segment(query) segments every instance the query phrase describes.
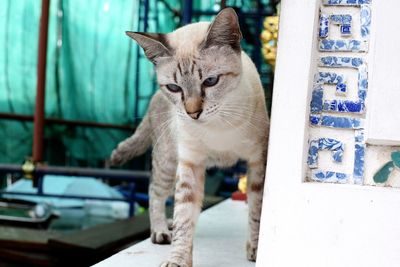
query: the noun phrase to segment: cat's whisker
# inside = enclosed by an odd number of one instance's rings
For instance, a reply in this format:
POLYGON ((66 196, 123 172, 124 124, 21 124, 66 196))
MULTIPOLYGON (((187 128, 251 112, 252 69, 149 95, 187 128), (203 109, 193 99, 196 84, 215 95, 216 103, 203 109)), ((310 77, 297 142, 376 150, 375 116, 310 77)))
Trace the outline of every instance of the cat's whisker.
POLYGON ((149 114, 149 118, 150 117, 155 119, 161 117, 163 115, 172 115, 175 113, 171 111, 168 112, 162 112, 154 114, 149 114))
POLYGON ((164 126, 160 132, 162 133, 157 137, 156 143, 155 141, 153 148, 154 146, 154 149, 156 149, 158 144, 161 139, 165 134, 168 130, 171 131, 171 127, 170 127, 172 123, 172 122, 174 119, 174 117, 169 118, 163 125, 164 125, 164 126))
MULTIPOLYGON (((241 128, 243 128, 249 126, 253 129, 257 131, 258 132, 263 132, 262 128, 259 127, 249 120, 248 119, 247 117, 243 117, 242 114, 238 113, 224 113, 227 115, 239 117, 239 119, 241 119, 245 121, 246 122, 242 125, 238 127, 241 128)), ((264 119, 263 123, 267 122, 264 119)))
POLYGON ((248 117, 258 119, 260 118, 263 119, 263 117, 258 116, 255 110, 251 109, 238 109, 234 107, 223 107, 219 110, 222 111, 229 112, 242 115, 244 117, 248 117))
POLYGON ((240 117, 243 120, 249 121, 253 121, 259 123, 266 123, 266 122, 265 118, 259 118, 250 116, 246 116, 242 114, 239 113, 227 112, 226 113, 231 115, 232 116, 240 117))

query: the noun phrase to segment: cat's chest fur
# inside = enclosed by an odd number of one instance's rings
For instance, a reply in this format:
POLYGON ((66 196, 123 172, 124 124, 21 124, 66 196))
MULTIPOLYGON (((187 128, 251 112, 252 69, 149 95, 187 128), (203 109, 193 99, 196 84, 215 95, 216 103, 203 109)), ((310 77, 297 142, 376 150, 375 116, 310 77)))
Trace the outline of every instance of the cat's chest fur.
POLYGON ((207 166, 213 166, 226 167, 231 166, 236 163, 239 159, 248 159, 251 152, 256 144, 250 137, 249 133, 247 133, 246 128, 242 128, 243 125, 240 125, 236 128, 230 128, 223 125, 215 126, 205 126, 201 133, 194 127, 187 127, 183 130, 180 131, 178 142, 178 148, 181 148, 182 153, 191 153, 189 152, 185 152, 187 147, 196 147, 195 155, 185 155, 196 158, 204 158, 207 166))

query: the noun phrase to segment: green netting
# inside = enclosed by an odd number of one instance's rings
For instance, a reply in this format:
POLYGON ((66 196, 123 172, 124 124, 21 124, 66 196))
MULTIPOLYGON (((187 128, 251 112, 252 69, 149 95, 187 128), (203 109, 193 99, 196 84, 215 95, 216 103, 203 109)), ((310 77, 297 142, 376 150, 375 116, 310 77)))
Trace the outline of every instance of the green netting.
MULTIPOLYGON (((50 10, 47 59, 46 102, 45 112, 47 117, 108 123, 123 125, 135 125, 146 112, 148 102, 155 90, 155 77, 152 66, 145 58, 141 49, 123 33, 127 30, 143 31, 143 0, 52 0, 50 10)), ((0 0, 0 112, 28 115, 33 115, 35 102, 39 20, 40 16, 41 0, 0 0)), ((45 152, 45 160, 51 164, 100 166, 118 142, 132 133, 126 131, 94 128, 53 125, 46 125, 45 152)), ((0 119, 0 163, 19 163, 31 154, 33 123, 0 119)), ((165 3, 170 7, 180 10, 180 0, 150 0, 148 31, 168 32, 177 27, 177 21, 165 3)), ((199 1, 194 1, 194 9, 216 11, 215 1, 199 1)), ((227 1, 228 5, 238 6, 245 10, 255 9, 254 1, 233 1, 227 1)), ((211 16, 201 16, 194 19, 210 20, 211 16)), ((265 5, 270 1, 264 0, 265 5)))
MULTIPOLYGON (((116 1, 96 0, 52 0, 50 8, 47 67, 46 94, 46 116, 71 120, 80 120, 119 124, 134 124, 136 120, 144 115, 149 99, 154 91, 154 75, 151 64, 142 57, 137 57, 138 47, 123 33, 127 30, 143 30, 143 24, 139 20, 139 16, 143 17, 143 7, 139 0, 120 0, 116 1), (139 69, 136 67, 139 59, 139 69)), ((1 0, 0 5, 0 28, 2 33, 0 37, 0 112, 8 112, 33 116, 35 99, 38 35, 41 1, 37 0, 1 0)), ((73 165, 82 160, 90 160, 89 165, 96 165, 98 161, 107 157, 116 143, 126 137, 130 132, 90 128, 58 126, 46 126, 46 161, 53 162, 62 159, 73 165), (57 143, 57 149, 51 146, 52 142, 59 139, 63 141, 57 143)), ((0 120, 0 162, 20 162, 31 153, 33 125, 31 122, 19 122, 7 120, 0 120)), ((164 10, 164 5, 150 0, 149 31, 169 31, 175 28, 175 23, 170 14, 164 10)))

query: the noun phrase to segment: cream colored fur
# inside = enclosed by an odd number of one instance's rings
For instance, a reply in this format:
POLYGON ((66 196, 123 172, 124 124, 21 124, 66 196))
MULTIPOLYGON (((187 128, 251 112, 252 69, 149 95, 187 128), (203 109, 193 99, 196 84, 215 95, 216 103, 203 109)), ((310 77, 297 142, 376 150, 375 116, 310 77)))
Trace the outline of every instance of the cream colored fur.
POLYGON ((134 135, 121 143, 111 156, 113 163, 121 163, 144 151, 146 144, 153 144, 153 169, 152 180, 149 191, 152 241, 160 244, 172 242, 172 251, 169 259, 161 267, 192 267, 192 249, 194 229, 201 207, 204 191, 204 176, 206 168, 212 166, 226 167, 234 164, 240 159, 247 161, 248 170, 249 238, 247 244, 247 256, 249 260, 256 260, 259 225, 265 170, 269 125, 263 89, 256 69, 250 58, 243 52, 237 50, 240 37, 236 16, 232 9, 225 9, 217 17, 213 24, 204 22, 188 25, 158 39, 134 33, 130 35, 143 47, 147 55, 155 64, 160 90, 154 95, 146 116, 134 135), (168 228, 165 213, 165 200, 173 191, 175 185, 175 203, 172 236, 168 228), (207 87, 203 85, 205 79, 219 74, 219 81, 215 86, 207 87), (175 83, 182 87, 180 92, 170 92, 166 85, 175 83), (220 30, 222 35, 229 31, 229 35, 219 39, 220 30), (192 116, 195 111, 199 112, 199 117, 192 116))

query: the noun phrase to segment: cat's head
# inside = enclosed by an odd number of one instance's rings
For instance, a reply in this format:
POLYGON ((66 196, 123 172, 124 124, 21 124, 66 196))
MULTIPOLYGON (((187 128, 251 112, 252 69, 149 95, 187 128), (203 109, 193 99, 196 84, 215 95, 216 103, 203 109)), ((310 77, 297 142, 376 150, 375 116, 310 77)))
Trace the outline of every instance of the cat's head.
POLYGON ((240 80, 242 71, 240 41, 242 37, 240 30, 236 13, 232 8, 226 8, 219 13, 212 23, 203 22, 191 24, 178 29, 171 33, 163 34, 127 32, 127 35, 134 39, 144 50, 145 54, 150 61, 154 63, 160 88, 176 107, 179 114, 185 118, 195 121, 206 121, 218 112, 218 108, 224 101, 224 97, 230 92, 236 88, 240 80))

